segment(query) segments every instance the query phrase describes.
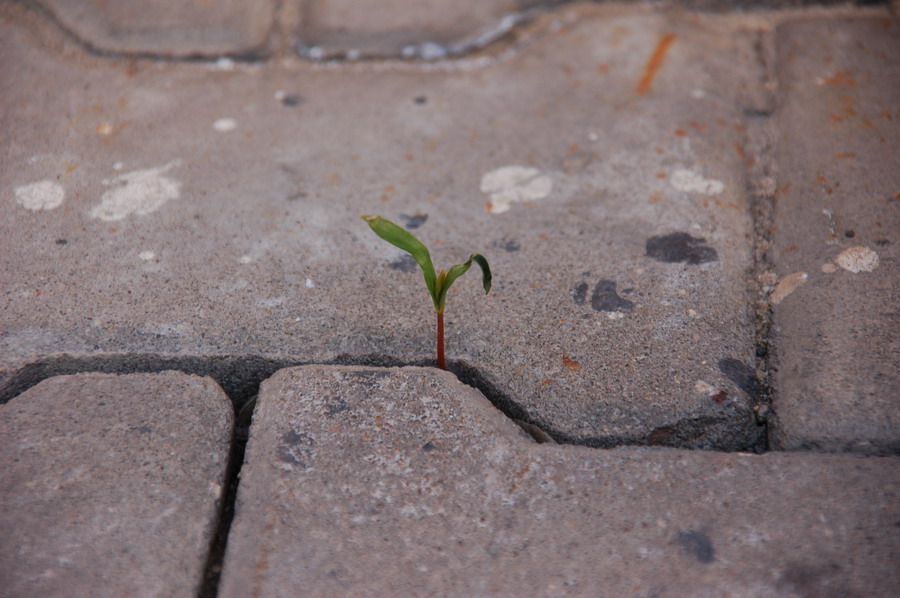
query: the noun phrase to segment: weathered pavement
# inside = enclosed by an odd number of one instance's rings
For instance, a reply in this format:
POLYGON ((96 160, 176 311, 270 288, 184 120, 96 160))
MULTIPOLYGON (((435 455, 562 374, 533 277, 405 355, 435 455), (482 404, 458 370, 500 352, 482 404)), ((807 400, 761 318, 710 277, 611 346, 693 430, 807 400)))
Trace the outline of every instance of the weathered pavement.
POLYGON ((50 2, 1 5, 2 98, 0 388, 3 535, 14 539, 0 550, 0 579, 18 595, 123 595, 321 595, 723 595, 746 596, 889 595, 896 586, 900 421, 896 262, 900 176, 900 24, 887 8, 724 14, 585 4, 533 9, 530 2, 486 2, 464 22, 430 4, 366 17, 347 2, 305 6, 233 3, 172 13, 85 8, 50 2), (433 314, 416 265, 370 233, 358 213, 380 213, 406 226, 430 246, 438 268, 480 251, 490 259, 496 284, 488 298, 468 276, 455 285, 448 301, 448 357, 456 376, 425 368, 375 369, 371 367, 432 364, 433 314), (222 418, 223 389, 239 409, 264 380, 239 481, 245 419, 222 418), (536 444, 512 419, 537 427, 561 445, 536 444))

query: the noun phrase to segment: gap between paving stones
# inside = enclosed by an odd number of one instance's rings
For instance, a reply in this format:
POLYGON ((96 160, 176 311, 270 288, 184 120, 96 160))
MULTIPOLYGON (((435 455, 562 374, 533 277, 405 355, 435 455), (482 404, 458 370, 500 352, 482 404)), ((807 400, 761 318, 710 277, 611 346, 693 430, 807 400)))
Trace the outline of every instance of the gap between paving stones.
MULTIPOLYGON (((79 357, 67 355, 53 356, 33 361, 13 371, 0 388, 0 406, 44 380, 58 376, 93 372, 117 374, 152 373, 175 371, 213 378, 231 400, 236 416, 231 438, 225 478, 225 489, 216 526, 211 539, 199 598, 214 598, 218 593, 230 529, 234 518, 236 502, 256 397, 261 383, 282 369, 302 365, 315 365, 292 357, 233 356, 215 356, 209 357, 145 354, 108 354, 79 357)), ((564 436, 541 428, 530 419, 526 411, 513 400, 501 394, 476 368, 465 362, 451 361, 447 368, 462 382, 477 389, 500 411, 514 422, 538 443, 576 444, 564 436)), ((327 365, 351 365, 373 367, 431 366, 430 362, 408 364, 384 355, 370 355, 363 358, 342 357, 327 365)), ((672 437, 678 438, 680 426, 688 434, 693 427, 706 425, 704 421, 688 421, 673 427, 672 437)), ((619 444, 607 443, 596 448, 612 448, 635 443, 623 442, 619 444)))
MULTIPOLYGON (((262 382, 280 369, 304 365, 347 365, 373 367, 434 366, 430 360, 402 361, 387 355, 370 354, 362 356, 342 355, 333 360, 321 363, 288 356, 227 355, 213 356, 195 356, 152 354, 121 354, 81 355, 65 355, 47 356, 9 370, 7 378, 0 386, 0 406, 42 381, 55 376, 92 372, 122 374, 174 371, 213 378, 232 400, 239 429, 252 411, 252 403, 262 382)), ((688 441, 694 433, 717 423, 717 419, 708 417, 686 418, 665 427, 665 438, 655 432, 640 440, 612 437, 572 437, 536 420, 513 398, 500 391, 478 368, 462 360, 449 360, 447 369, 463 383, 477 389, 498 409, 539 442, 552 442, 602 448, 615 448, 625 446, 666 446, 691 450, 688 441)), ((760 385, 757 379, 726 358, 719 363, 719 369, 747 392, 761 396, 768 396, 767 389, 760 385)), ((738 451, 763 452, 768 448, 765 420, 760 420, 759 425, 763 427, 761 444, 734 449, 738 451)))

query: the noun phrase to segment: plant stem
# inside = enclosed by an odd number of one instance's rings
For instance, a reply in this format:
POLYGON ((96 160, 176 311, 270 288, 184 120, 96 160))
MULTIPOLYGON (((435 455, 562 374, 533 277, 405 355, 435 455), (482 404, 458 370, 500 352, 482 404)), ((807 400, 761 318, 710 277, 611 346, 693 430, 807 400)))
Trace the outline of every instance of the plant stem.
POLYGON ((438 311, 437 316, 437 364, 440 369, 446 370, 445 360, 444 339, 444 326, 443 313, 438 311))

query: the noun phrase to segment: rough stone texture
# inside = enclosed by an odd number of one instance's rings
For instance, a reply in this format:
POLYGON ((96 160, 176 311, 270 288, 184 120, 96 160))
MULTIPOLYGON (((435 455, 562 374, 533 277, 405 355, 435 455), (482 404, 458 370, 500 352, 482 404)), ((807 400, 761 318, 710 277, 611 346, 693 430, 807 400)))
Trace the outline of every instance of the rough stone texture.
POLYGON ((53 378, 42 382, 0 408, 0 569, 2 595, 17 598, 57 596, 197 596, 221 498, 231 435, 232 411, 230 401, 212 380, 170 372, 124 376, 89 374, 53 378))
POLYGON ((357 214, 375 212, 412 227, 444 268, 479 250, 488 256, 495 274, 495 289, 485 298, 474 274, 458 281, 447 302, 448 360, 472 376, 515 416, 538 424, 560 439, 602 446, 633 443, 741 450, 757 444, 754 324, 746 277, 752 265, 752 229, 746 192, 744 113, 765 110, 770 103, 757 51, 761 34, 758 20, 582 5, 562 13, 558 23, 502 57, 430 65, 378 64, 318 67, 299 60, 225 70, 207 65, 105 60, 55 50, 53 44, 21 25, 14 9, 0 25, 4 89, 0 179, 4 216, 0 221, 0 349, 8 372, 50 355, 147 354, 285 356, 295 362, 423 364, 433 360, 434 314, 420 275, 397 250, 376 238, 357 214))
POLYGON ((383 369, 310 366, 281 371, 264 383, 254 419, 219 596, 226 598, 281 596, 519 596, 889 596, 898 588, 900 463, 899 459, 787 453, 761 456, 657 449, 598 450, 580 447, 535 444, 478 393, 445 373, 423 368, 383 369))
POLYGON ((325 57, 335 55, 365 57, 426 57, 439 58, 482 46, 507 32, 524 18, 522 11, 539 4, 546 6, 558 3, 535 0, 472 0, 457 2, 446 2, 442 0, 315 0, 308 2, 293 1, 303 5, 304 16, 299 34, 302 49, 308 53, 310 48, 317 48, 320 56, 325 57))
POLYGON ((156 0, 152 2, 137 0, 117 0, 100 2, 60 0, 34 0, 54 16, 60 25, 93 50, 116 53, 145 54, 173 57, 240 55, 257 53, 264 49, 275 21, 275 0, 205 0, 189 2, 174 0, 156 0))
POLYGON ((779 187, 776 203, 773 254, 777 274, 784 278, 801 271, 807 275, 805 282, 774 307, 777 363, 773 446, 780 449, 850 450, 866 452, 900 452, 900 313, 900 284, 897 273, 900 221, 900 48, 900 20, 883 18, 845 21, 817 20, 785 24, 777 30, 779 81, 783 98, 777 114, 779 187))

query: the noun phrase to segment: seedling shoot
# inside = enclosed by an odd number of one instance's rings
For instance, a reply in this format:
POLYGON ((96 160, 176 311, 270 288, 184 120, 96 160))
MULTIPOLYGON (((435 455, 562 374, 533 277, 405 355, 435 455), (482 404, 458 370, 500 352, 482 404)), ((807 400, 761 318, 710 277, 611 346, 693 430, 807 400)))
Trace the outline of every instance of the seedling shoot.
POLYGON ((436 275, 429 251, 415 236, 400 226, 380 216, 360 215, 375 233, 384 240, 409 253, 415 260, 422 270, 427 288, 433 302, 437 317, 437 364, 439 368, 446 369, 444 344, 444 321, 443 316, 447 293, 453 282, 467 271, 474 261, 481 268, 483 277, 483 287, 486 294, 490 291, 492 278, 488 262, 481 254, 473 253, 466 262, 452 266, 448 271, 442 270, 436 275))

